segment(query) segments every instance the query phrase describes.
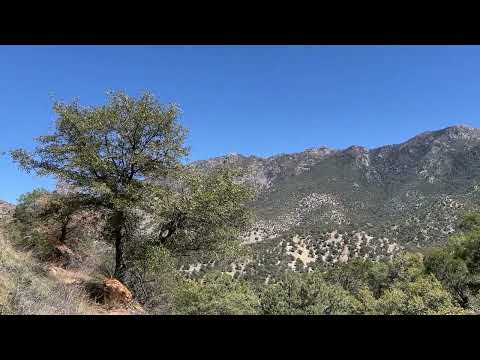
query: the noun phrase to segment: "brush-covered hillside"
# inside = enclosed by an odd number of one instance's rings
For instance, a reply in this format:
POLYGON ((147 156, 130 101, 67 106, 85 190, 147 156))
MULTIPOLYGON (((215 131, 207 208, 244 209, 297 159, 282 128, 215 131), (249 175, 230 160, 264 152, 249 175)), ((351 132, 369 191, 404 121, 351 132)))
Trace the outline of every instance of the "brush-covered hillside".
POLYGON ((403 143, 370 149, 354 145, 344 150, 330 149, 323 147, 293 154, 283 154, 265 158, 235 154, 193 163, 195 167, 207 172, 218 167, 227 165, 241 172, 240 180, 254 187, 257 195, 253 205, 257 223, 245 237, 245 242, 251 244, 256 258, 249 264, 234 265, 231 271, 259 273, 266 280, 271 271, 280 272, 288 268, 305 271, 319 262, 333 263, 359 257, 372 259, 389 258, 403 248, 411 249, 443 244, 454 231, 459 219, 467 212, 477 210, 479 205, 480 153, 480 129, 463 126, 454 126, 439 130, 423 133, 403 143))

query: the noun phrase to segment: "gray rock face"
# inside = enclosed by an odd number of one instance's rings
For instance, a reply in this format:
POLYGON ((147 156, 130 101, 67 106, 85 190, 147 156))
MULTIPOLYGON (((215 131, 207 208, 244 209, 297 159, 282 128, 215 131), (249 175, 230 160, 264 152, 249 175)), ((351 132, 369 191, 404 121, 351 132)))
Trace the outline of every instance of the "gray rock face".
POLYGON ((253 156, 245 156, 237 154, 218 157, 207 160, 197 161, 191 164, 197 168, 207 171, 213 168, 224 165, 231 166, 242 171, 243 175, 241 180, 252 185, 259 191, 268 190, 276 180, 279 180, 287 176, 298 175, 306 171, 323 159, 337 152, 338 151, 324 147, 308 149, 301 153, 272 155, 272 157, 264 158, 253 156))

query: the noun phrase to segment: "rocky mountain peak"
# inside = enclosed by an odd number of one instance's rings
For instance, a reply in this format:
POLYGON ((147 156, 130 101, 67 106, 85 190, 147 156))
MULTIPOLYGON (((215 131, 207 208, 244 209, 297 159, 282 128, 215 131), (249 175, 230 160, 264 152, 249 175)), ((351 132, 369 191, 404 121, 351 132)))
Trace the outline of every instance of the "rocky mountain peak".
POLYGON ((322 156, 330 154, 335 152, 338 151, 324 146, 320 146, 320 147, 306 149, 303 153, 314 155, 318 155, 322 156))
POLYGON ((437 140, 446 140, 444 141, 463 139, 480 138, 480 129, 472 127, 465 125, 454 125, 435 131, 430 131, 422 133, 414 137, 405 143, 409 143, 414 141, 421 142, 437 140))
POLYGON ((370 151, 366 148, 362 146, 354 145, 353 145, 344 150, 344 153, 346 153, 354 155, 361 155, 370 151))
POLYGON ((480 137, 480 129, 475 128, 465 125, 454 125, 439 131, 449 136, 452 138, 461 138, 465 139, 475 137, 480 137))

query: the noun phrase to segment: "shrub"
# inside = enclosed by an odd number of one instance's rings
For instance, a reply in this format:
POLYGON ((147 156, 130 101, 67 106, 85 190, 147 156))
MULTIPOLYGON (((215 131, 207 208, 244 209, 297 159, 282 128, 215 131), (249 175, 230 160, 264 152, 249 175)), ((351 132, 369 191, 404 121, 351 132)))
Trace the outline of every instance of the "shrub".
POLYGON ((13 244, 21 247, 26 250, 31 250, 37 256, 42 259, 48 257, 51 253, 53 249, 48 239, 49 233, 49 228, 47 224, 38 220, 46 204, 49 192, 43 189, 36 189, 31 192, 21 195, 14 213, 14 221, 6 225, 6 229, 13 244))
POLYGON ((362 289, 367 289, 372 292, 375 296, 379 296, 384 289, 388 286, 388 279, 389 273, 387 264, 383 262, 365 261, 359 259, 355 259, 346 263, 338 265, 328 270, 324 275, 324 277, 329 283, 342 285, 341 286, 346 290, 356 295, 362 289))
MULTIPOLYGON (((0 314, 80 314, 88 312, 88 302, 85 294, 80 287, 58 283, 46 277, 42 268, 38 262, 28 253, 17 252, 10 244, 10 241, 4 238, 0 231, 0 314)), ((8 237, 11 234, 7 232, 8 237)))
POLYGON ((400 281, 391 288, 387 290, 377 302, 377 311, 382 314, 391 315, 399 314, 402 315, 436 315, 459 314, 464 313, 463 309, 458 306, 451 295, 433 275, 422 276, 413 281, 400 281))
POLYGON ((215 315, 250 315, 258 313, 259 299, 247 283, 241 280, 234 279, 227 274, 223 274, 219 272, 210 272, 200 281, 186 280, 177 290, 175 294, 175 309, 178 314, 185 314, 192 315, 196 314, 215 315))
POLYGON ((340 286, 326 283, 319 273, 315 272, 300 274, 288 272, 281 281, 267 286, 261 296, 261 306, 263 314, 274 315, 296 315, 305 314, 310 315, 333 314, 350 314, 355 313, 360 305, 358 301, 340 286))

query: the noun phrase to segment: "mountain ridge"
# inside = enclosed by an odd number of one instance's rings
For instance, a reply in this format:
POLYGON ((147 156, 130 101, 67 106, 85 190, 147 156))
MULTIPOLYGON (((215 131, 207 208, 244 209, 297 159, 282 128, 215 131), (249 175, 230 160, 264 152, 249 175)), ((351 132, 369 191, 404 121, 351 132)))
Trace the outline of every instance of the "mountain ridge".
POLYGON ((245 242, 255 248, 256 258, 253 263, 265 264, 265 257, 272 257, 272 262, 267 266, 270 272, 264 273, 265 277, 280 268, 296 269, 296 264, 307 269, 319 262, 333 263, 355 257, 364 256, 375 258, 390 257, 403 248, 436 246, 443 243, 455 231, 458 220, 466 212, 478 210, 480 202, 479 190, 480 168, 480 129, 462 125, 454 125, 438 130, 423 132, 401 143, 382 146, 370 149, 356 144, 340 150, 324 147, 312 148, 296 153, 275 155, 265 158, 235 154, 195 162, 191 165, 201 171, 208 171, 219 166, 227 165, 239 170, 241 174, 238 181, 249 183, 256 190, 256 198, 252 206, 257 220, 252 230, 245 238, 245 242))
POLYGON ((479 137, 480 135, 480 128, 477 128, 462 124, 456 124, 437 130, 425 131, 414 136, 402 142, 398 143, 381 145, 381 146, 370 148, 362 145, 354 144, 344 148, 337 148, 321 145, 317 147, 312 147, 306 148, 302 151, 298 151, 287 153, 282 152, 268 156, 261 156, 253 154, 248 155, 235 152, 223 155, 216 156, 206 159, 202 159, 193 161, 189 164, 194 164, 212 160, 238 157, 243 158, 253 158, 261 160, 268 160, 287 155, 293 155, 310 152, 311 153, 315 153, 324 150, 332 152, 342 152, 351 149, 362 149, 368 151, 372 151, 381 149, 385 147, 398 146, 406 144, 418 138, 422 138, 432 134, 441 132, 448 133, 453 133, 461 131, 475 131, 479 137))

